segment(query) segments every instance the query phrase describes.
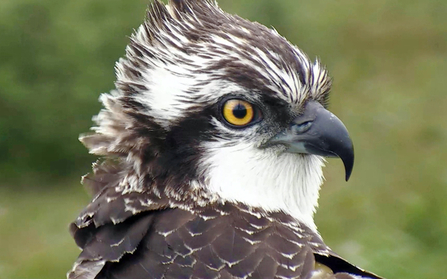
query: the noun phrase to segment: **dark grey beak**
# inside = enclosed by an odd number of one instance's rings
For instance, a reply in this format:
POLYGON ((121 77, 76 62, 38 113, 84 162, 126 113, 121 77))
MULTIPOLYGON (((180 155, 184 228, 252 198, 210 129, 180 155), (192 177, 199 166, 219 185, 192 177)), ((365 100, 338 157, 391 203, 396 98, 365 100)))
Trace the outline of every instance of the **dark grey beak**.
POLYGON ((284 130, 268 141, 267 145, 282 144, 288 147, 287 152, 295 153, 312 154, 328 157, 338 157, 343 161, 345 169, 346 181, 349 179, 353 168, 354 160, 354 153, 353 144, 350 138, 347 130, 343 123, 332 113, 324 108, 321 104, 315 101, 309 101, 306 105, 303 113, 294 119, 288 128, 284 130))

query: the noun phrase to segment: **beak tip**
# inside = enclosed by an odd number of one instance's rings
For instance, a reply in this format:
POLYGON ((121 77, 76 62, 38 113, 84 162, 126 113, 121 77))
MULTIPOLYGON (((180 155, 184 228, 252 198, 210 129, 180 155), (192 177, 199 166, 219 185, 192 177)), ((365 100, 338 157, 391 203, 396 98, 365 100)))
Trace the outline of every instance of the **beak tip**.
POLYGON ((345 179, 346 183, 349 179, 351 175, 351 172, 346 171, 345 179))
POLYGON ((349 157, 339 157, 342 159, 345 169, 345 180, 348 181, 352 173, 354 162, 354 157, 353 148, 352 150, 351 148, 352 152, 349 157))

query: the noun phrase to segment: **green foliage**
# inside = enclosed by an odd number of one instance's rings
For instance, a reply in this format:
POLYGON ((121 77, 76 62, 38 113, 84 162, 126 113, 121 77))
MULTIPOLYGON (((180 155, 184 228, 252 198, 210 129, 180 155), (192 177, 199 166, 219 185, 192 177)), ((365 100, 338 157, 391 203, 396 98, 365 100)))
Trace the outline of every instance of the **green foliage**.
POLYGON ((0 278, 40 278, 44 279, 63 278, 76 258, 79 251, 68 232, 68 224, 73 221, 76 215, 88 201, 87 195, 77 187, 71 187, 67 189, 67 185, 55 185, 60 187, 45 191, 31 189, 25 192, 18 192, 13 189, 0 189, 0 278))
MULTIPOLYGON (((352 178, 344 184, 341 161, 329 160, 317 220, 322 235, 335 251, 361 266, 390 278, 443 278, 446 272, 447 228, 447 171, 445 160, 447 153, 447 96, 446 92, 447 58, 447 2, 439 0, 414 1, 381 0, 371 1, 322 1, 220 0, 221 8, 275 28, 312 57, 319 56, 334 78, 331 108, 345 123, 351 133, 356 149, 356 162, 352 178)), ((0 175, 3 181, 0 190, 0 278, 61 278, 70 267, 78 252, 67 230, 67 225, 89 200, 77 182, 77 177, 89 171, 93 158, 77 140, 79 133, 88 132, 92 116, 99 111, 98 95, 113 88, 115 61, 122 56, 130 34, 142 21, 147 1, 87 0, 67 1, 45 0, 1 0, 0 5, 0 175), (59 181, 68 181, 65 186, 59 181)))
POLYGON ((139 6, 131 5, 124 1, 76 1, 70 2, 46 0, 44 1, 6 0, 0 2, 0 24, 1 28, 0 53, 0 132, 0 145, 4 151, 0 153, 0 174, 9 182, 25 184, 32 183, 37 179, 59 179, 71 174, 79 175, 80 169, 87 171, 91 158, 77 140, 79 134, 88 131, 91 124, 91 116, 99 111, 100 106, 97 101, 99 93, 108 91, 113 87, 114 75, 114 61, 124 54, 124 48, 132 31, 144 17, 145 5, 142 0, 139 6))

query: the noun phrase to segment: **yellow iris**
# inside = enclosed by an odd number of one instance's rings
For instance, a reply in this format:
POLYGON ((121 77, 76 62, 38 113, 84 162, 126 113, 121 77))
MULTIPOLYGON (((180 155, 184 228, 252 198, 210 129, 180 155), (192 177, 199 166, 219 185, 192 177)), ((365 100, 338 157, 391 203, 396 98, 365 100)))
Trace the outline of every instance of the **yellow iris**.
POLYGON ((223 115, 226 121, 231 124, 237 126, 244 126, 248 124, 253 120, 254 114, 253 106, 249 103, 245 101, 236 99, 232 99, 227 101, 226 101, 223 107, 223 115))

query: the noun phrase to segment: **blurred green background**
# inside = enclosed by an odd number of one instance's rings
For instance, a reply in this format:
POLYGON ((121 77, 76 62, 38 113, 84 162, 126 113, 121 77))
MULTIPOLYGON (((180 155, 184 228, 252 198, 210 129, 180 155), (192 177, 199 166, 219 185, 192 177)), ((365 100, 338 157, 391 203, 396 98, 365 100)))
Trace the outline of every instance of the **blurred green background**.
MULTIPOLYGON (((334 78, 331 108, 344 122, 350 131, 356 147, 356 162, 352 178, 347 184, 343 179, 343 168, 340 160, 329 160, 316 221, 327 244, 348 260, 388 278, 445 278, 447 273, 447 35, 447 0, 408 1, 388 0, 363 1, 351 0, 324 1, 270 0, 221 0, 220 5, 226 10, 275 28, 312 57, 320 57, 334 78)), ((98 95, 113 88, 115 61, 123 55, 129 36, 144 18, 147 0, 83 0, 71 1, 49 0, 0 0, 0 279, 64 278, 79 252, 68 232, 67 226, 90 199, 79 183, 79 177, 90 170, 90 163, 95 160, 77 140, 78 135, 89 130, 92 116, 99 111, 98 95)))

